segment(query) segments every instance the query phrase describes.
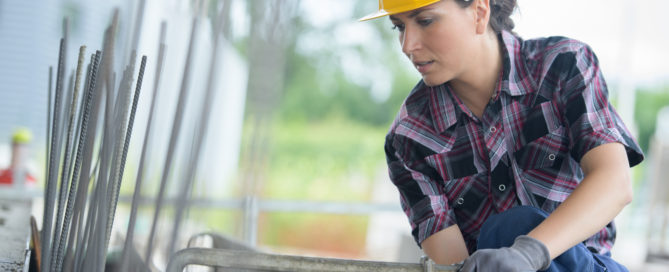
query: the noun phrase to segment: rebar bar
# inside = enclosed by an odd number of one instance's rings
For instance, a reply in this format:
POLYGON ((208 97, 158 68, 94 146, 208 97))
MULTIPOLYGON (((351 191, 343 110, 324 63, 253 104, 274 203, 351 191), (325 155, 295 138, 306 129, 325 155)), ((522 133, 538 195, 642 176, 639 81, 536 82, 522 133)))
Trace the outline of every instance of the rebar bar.
POLYGON ((63 248, 61 244, 62 239, 60 230, 63 229, 62 222, 67 195, 66 194, 70 186, 70 181, 71 169, 70 167, 72 150, 70 150, 70 145, 74 144, 72 139, 75 125, 75 114, 77 110, 77 107, 79 87, 85 54, 85 46, 80 47, 76 73, 76 79, 74 83, 71 103, 69 107, 69 116, 67 125, 68 127, 65 146, 65 151, 61 174, 61 181, 60 192, 56 214, 56 222, 54 226, 54 240, 50 266, 52 270, 59 271, 57 268, 57 261, 62 252, 63 248))
POLYGON ((178 139, 183 117, 183 113, 187 98, 187 92, 190 81, 191 67, 192 57, 194 49, 197 30, 199 20, 196 16, 193 20, 190 38, 183 75, 177 108, 174 117, 173 126, 168 147, 167 154, 163 168, 161 179, 155 210, 147 244, 146 255, 145 253, 146 262, 150 264, 153 251, 153 244, 157 223, 160 213, 165 191, 166 184, 169 172, 172 168, 172 164, 177 141, 178 139))
POLYGON ((188 167, 183 179, 181 179, 182 185, 178 193, 178 197, 174 219, 173 229, 170 236, 170 241, 167 250, 167 257, 173 253, 177 239, 178 239, 181 222, 194 181, 202 147, 209 125, 209 119, 212 105, 214 98, 214 84, 217 70, 216 66, 219 55, 219 46, 220 34, 225 18, 221 13, 214 28, 213 33, 214 41, 212 49, 212 56, 209 63, 209 73, 203 101, 203 106, 200 113, 197 132, 194 136, 195 144, 188 167))
MULTIPOLYGON (((79 179, 78 175, 80 170, 84 146, 86 140, 88 124, 90 112, 91 102, 93 98, 93 90, 86 88, 85 96, 82 100, 81 115, 82 116, 77 143, 75 159, 72 174, 72 179, 69 192, 67 198, 67 205, 65 209, 65 213, 61 232, 58 252, 56 266, 56 271, 62 271, 62 267, 64 256, 64 251, 66 247, 65 241, 69 239, 69 232, 71 220, 72 210, 75 202, 74 195, 78 188, 79 179)), ((81 73, 80 69, 83 65, 83 55, 85 52, 86 47, 82 46, 80 49, 80 56, 77 74, 77 79, 75 85, 75 98, 78 92, 79 82, 81 79, 81 73)))
POLYGON ((48 177, 46 181, 46 197, 44 203, 44 210, 42 234, 42 255, 44 259, 42 261, 42 271, 50 271, 49 269, 51 250, 51 242, 53 223, 53 207, 55 202, 55 198, 60 151, 59 145, 60 141, 59 126, 61 96, 62 90, 65 61, 65 49, 66 43, 65 39, 61 39, 60 46, 58 69, 56 79, 56 89, 54 101, 54 113, 52 127, 51 152, 49 157, 48 172, 48 177))
MULTIPOLYGON (((128 121, 125 138, 125 143, 124 143, 122 156, 120 164, 120 169, 118 175, 119 179, 118 183, 117 188, 120 188, 125 166, 127 156, 128 148, 132 134, 132 131, 135 118, 135 114, 137 109, 137 104, 139 99, 145 67, 146 67, 147 57, 143 56, 141 61, 139 73, 136 85, 135 94, 133 100, 131 112, 128 121)), ((118 201, 119 190, 117 189, 115 193, 111 207, 111 212, 107 232, 106 245, 108 245, 109 240, 115 212, 118 201)))
MULTIPOLYGON (((83 223, 83 211, 86 201, 85 197, 88 186, 86 181, 84 186, 79 186, 83 179, 81 174, 78 173, 73 175, 73 179, 77 180, 77 186, 74 199, 73 214, 72 224, 69 227, 70 236, 68 239, 67 250, 64 262, 64 267, 65 271, 73 271, 76 255, 73 248, 78 248, 78 242, 82 236, 81 231, 83 223)), ((102 53, 97 49, 96 53, 92 54, 88 65, 87 74, 84 86, 86 87, 86 93, 95 95, 95 84, 97 75, 97 71, 102 53)), ((90 168, 90 159, 84 159, 82 163, 82 168, 85 169, 87 164, 90 168)), ((86 133, 86 137, 82 137, 80 141, 88 141, 88 125, 86 130, 81 131, 86 133)), ((92 148, 85 146, 83 148, 87 151, 92 148)), ((82 109, 86 107, 92 108, 92 105, 82 106, 82 109)), ((83 115, 80 121, 80 123, 83 123, 83 115)), ((91 113, 92 109, 89 109, 89 116, 91 113)), ((95 103, 94 97, 91 103, 95 103)), ((86 172, 89 170, 79 171, 82 172, 86 172)))
POLYGON ((82 185, 78 188, 75 210, 78 218, 77 221, 79 222, 76 227, 75 232, 79 238, 76 242, 76 246, 77 250, 75 254, 73 264, 76 271, 82 271, 83 256, 86 248, 84 243, 87 239, 88 229, 91 225, 89 222, 92 212, 91 207, 86 211, 86 205, 90 181, 91 181, 91 163, 93 155, 96 132, 98 128, 97 123, 102 97, 100 93, 101 88, 98 84, 98 79, 102 77, 98 72, 101 66, 102 52, 98 50, 93 60, 92 65, 89 89, 93 94, 93 99, 94 103, 91 108, 90 122, 94 125, 87 126, 86 141, 84 148, 84 156, 81 171, 78 177, 82 185), (87 211, 88 217, 83 216, 87 211))
POLYGON ((107 186, 107 191, 106 200, 104 208, 104 216, 106 216, 104 232, 104 239, 102 245, 103 256, 105 256, 111 231, 115 209, 115 199, 120 187, 123 162, 122 162, 124 154, 127 150, 126 144, 130 144, 127 135, 128 125, 126 125, 130 109, 128 107, 131 98, 130 94, 135 64, 136 52, 133 52, 132 61, 126 68, 123 74, 117 95, 116 104, 114 108, 114 118, 110 121, 115 124, 112 139, 116 139, 113 150, 113 155, 109 173, 109 180, 107 186))
POLYGON ((149 111, 149 115, 146 127, 147 127, 144 137, 137 175, 135 182, 135 188, 132 201, 126 236, 122 253, 120 271, 128 271, 129 257, 130 250, 133 250, 134 229, 136 221, 137 211, 142 187, 144 171, 144 165, 147 159, 149 140, 151 135, 153 118, 155 112, 155 108, 160 77, 163 65, 163 61, 165 53, 165 47, 166 23, 164 20, 161 25, 159 44, 158 57, 154 79, 154 84, 151 97, 151 105, 149 111))

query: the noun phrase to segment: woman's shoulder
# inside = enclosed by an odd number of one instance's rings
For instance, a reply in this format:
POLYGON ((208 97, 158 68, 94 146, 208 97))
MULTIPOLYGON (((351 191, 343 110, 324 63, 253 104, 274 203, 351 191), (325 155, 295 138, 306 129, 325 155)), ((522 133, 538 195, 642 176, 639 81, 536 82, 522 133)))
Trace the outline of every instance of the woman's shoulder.
POLYGON ((549 37, 535 38, 522 41, 522 49, 526 57, 531 59, 544 58, 553 58, 561 54, 570 53, 579 54, 585 51, 592 51, 589 45, 579 40, 562 36, 551 36, 549 37))
POLYGON ((534 78, 537 82, 541 82, 544 77, 555 75, 566 75, 566 77, 570 77, 571 72, 575 73, 579 73, 583 70, 598 66, 598 61, 596 56, 590 46, 585 42, 575 39, 562 36, 545 37, 530 39, 522 41, 521 49, 525 64, 529 67, 529 71, 533 71, 534 78))

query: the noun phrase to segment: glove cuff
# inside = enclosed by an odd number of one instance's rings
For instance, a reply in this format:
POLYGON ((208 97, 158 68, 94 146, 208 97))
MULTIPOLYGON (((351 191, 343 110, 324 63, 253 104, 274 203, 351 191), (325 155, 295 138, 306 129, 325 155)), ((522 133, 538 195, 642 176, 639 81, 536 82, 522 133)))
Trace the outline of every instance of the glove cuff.
POLYGON ((548 268, 551 263, 550 254, 548 248, 540 241, 529 236, 525 235, 521 235, 516 238, 514 244, 510 247, 519 251, 528 261, 532 266, 538 270, 544 270, 548 268))

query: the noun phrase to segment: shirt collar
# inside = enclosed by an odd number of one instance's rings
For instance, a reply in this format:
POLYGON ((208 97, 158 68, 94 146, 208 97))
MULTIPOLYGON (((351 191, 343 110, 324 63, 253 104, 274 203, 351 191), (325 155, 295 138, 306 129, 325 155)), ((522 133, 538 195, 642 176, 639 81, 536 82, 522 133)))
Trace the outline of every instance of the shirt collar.
POLYGON ((512 96, 516 96, 528 94, 534 86, 528 71, 526 67, 524 57, 522 51, 522 40, 510 32, 503 30, 498 36, 503 47, 502 51, 503 65, 502 73, 501 91, 509 94, 512 96))
MULTIPOLYGON (((522 58, 521 51, 522 39, 507 31, 503 31, 497 36, 501 40, 503 64, 501 79, 501 86, 498 86, 501 91, 513 96, 518 96, 528 94, 533 85, 522 58)), ((433 87, 423 86, 428 89, 430 111, 435 129, 441 133, 458 122, 458 114, 466 114, 462 109, 456 109, 458 104, 448 82, 441 85, 433 87)), ((495 99, 500 95, 495 94, 495 99)))
POLYGON ((453 96, 449 84, 446 83, 438 86, 429 87, 429 105, 435 129, 441 133, 458 122, 458 113, 462 113, 461 109, 456 109, 458 105, 453 96))

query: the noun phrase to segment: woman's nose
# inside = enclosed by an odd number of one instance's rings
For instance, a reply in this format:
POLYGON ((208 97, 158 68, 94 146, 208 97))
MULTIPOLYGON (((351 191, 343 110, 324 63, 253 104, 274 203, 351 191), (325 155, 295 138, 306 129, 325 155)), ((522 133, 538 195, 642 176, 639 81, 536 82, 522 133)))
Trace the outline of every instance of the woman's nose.
POLYGON ((420 48, 420 35, 415 29, 411 29, 407 26, 401 34, 400 39, 401 44, 403 53, 409 56, 418 49, 420 48))

